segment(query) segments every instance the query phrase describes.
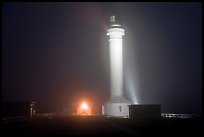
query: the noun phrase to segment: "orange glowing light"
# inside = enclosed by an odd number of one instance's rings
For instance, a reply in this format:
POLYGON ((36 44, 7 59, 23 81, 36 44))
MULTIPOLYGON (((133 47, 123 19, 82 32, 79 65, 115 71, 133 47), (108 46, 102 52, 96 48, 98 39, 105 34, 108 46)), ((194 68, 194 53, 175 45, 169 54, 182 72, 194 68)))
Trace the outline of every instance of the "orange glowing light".
POLYGON ((85 102, 83 102, 78 106, 77 111, 77 115, 91 115, 91 107, 85 102))
POLYGON ((82 103, 81 106, 82 109, 88 109, 88 105, 86 103, 82 103))

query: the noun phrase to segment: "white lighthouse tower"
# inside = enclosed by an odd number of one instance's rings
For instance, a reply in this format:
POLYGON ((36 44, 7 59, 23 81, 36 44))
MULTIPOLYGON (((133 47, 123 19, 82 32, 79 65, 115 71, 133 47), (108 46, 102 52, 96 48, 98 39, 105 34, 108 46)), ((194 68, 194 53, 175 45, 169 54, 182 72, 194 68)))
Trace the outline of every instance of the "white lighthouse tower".
POLYGON ((116 15, 114 15, 110 17, 110 27, 107 31, 107 36, 109 36, 110 64, 110 82, 111 88, 110 86, 111 92, 109 100, 104 103, 104 106, 102 106, 102 114, 108 116, 113 116, 128 117, 129 115, 129 106, 127 105, 131 105, 131 101, 130 101, 124 97, 123 92, 123 47, 122 43, 123 39, 122 39, 125 34, 125 31, 121 26, 119 19, 116 15))

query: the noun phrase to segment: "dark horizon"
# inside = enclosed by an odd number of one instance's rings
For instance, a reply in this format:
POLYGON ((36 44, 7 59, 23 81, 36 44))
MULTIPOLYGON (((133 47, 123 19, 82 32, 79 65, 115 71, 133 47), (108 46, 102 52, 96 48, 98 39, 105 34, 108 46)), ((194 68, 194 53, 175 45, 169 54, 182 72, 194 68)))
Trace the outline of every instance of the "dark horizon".
POLYGON ((128 3, 115 3, 111 2, 95 3, 72 3, 11 3, 2 3, 2 75, 2 101, 35 101, 40 112, 45 111, 61 111, 65 108, 73 105, 80 100, 85 99, 98 106, 102 105, 109 97, 110 92, 109 75, 109 56, 108 39, 106 32, 109 17, 115 9, 121 16, 123 28, 125 29, 123 57, 124 63, 124 90, 127 97, 135 96, 140 104, 162 104, 162 112, 173 113, 191 113, 202 114, 202 2, 188 3, 177 2, 171 3, 154 3, 150 2, 128 3))

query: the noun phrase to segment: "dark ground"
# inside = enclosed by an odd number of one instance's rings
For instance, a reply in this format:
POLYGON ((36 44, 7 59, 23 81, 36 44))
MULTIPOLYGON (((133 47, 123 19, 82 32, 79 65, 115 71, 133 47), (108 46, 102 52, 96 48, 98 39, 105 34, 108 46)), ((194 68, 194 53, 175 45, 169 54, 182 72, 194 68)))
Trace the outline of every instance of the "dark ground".
POLYGON ((26 120, 16 121, 8 123, 2 123, 1 132, 4 136, 21 134, 26 135, 67 135, 74 134, 72 135, 95 134, 106 134, 129 135, 143 135, 148 134, 152 135, 156 134, 175 135, 181 134, 182 135, 186 134, 187 135, 192 134, 196 136, 202 136, 204 130, 203 121, 201 118, 191 119, 163 119, 154 121, 146 120, 148 121, 140 120, 111 118, 107 118, 100 116, 57 116, 53 117, 36 118, 32 120, 26 120))

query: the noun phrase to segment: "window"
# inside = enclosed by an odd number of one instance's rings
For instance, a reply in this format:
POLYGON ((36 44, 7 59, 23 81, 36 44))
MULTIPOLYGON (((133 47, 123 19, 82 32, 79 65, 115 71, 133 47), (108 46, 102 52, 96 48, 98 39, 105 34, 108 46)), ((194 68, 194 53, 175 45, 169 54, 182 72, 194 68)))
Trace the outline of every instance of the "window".
POLYGON ((122 107, 120 105, 119 107, 119 111, 121 112, 122 111, 122 107))

